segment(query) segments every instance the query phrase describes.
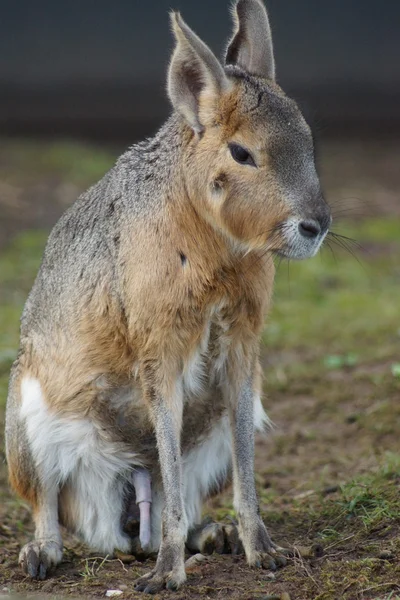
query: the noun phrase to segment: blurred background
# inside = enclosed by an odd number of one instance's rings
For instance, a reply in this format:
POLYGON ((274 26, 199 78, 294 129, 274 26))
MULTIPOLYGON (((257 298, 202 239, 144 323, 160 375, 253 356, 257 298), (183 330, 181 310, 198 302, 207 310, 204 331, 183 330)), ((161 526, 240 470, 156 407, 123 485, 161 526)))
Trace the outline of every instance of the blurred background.
MULTIPOLYGON (((26 0, 3 0, 0 30, 0 124, 7 133, 84 135, 131 139, 153 131, 169 111, 164 91, 165 72, 172 44, 167 15, 169 8, 178 9, 197 32, 221 56, 231 29, 227 0, 162 0, 143 2, 136 0, 97 1, 95 6, 87 0, 78 1, 26 0)), ((274 37, 279 83, 299 100, 310 118, 332 133, 363 128, 380 133, 392 132, 400 123, 400 70, 397 66, 400 54, 398 27, 400 20, 400 4, 394 0, 379 4, 372 0, 326 1, 269 0, 268 5, 274 37)))
MULTIPOLYGON (((342 564, 343 590, 337 582, 333 597, 362 598, 364 558, 385 549, 400 556, 400 463, 398 442, 400 414, 400 2, 391 0, 379 4, 374 0, 267 0, 276 54, 278 82, 300 105, 315 133, 321 181, 334 215, 333 231, 343 238, 331 236, 319 256, 303 263, 283 263, 278 267, 274 307, 266 325, 262 358, 266 376, 266 407, 277 428, 271 439, 257 441, 258 484, 262 511, 272 525, 272 532, 302 544, 314 541, 341 547, 353 559, 342 564), (386 531, 381 540, 375 531, 386 531)), ((17 549, 29 536, 33 526, 26 506, 14 500, 7 488, 2 434, 9 369, 18 349, 18 319, 38 268, 49 230, 60 215, 83 190, 100 178, 129 144, 154 133, 170 111, 165 91, 165 74, 173 44, 169 28, 168 9, 180 9, 186 21, 220 56, 231 31, 227 0, 165 0, 142 2, 135 0, 68 0, 2 0, 0 26, 0 582, 24 582, 14 564, 17 549)), ((302 586, 302 598, 311 598, 330 581, 329 564, 323 561, 310 579, 300 570, 293 573, 293 590, 302 586)), ((388 566, 365 577, 384 592, 385 581, 398 581, 388 566)), ((72 554, 67 579, 80 578, 84 553, 72 554)), ((231 509, 228 496, 212 509, 224 514, 231 509)), ((331 561, 341 560, 339 551, 331 561)))

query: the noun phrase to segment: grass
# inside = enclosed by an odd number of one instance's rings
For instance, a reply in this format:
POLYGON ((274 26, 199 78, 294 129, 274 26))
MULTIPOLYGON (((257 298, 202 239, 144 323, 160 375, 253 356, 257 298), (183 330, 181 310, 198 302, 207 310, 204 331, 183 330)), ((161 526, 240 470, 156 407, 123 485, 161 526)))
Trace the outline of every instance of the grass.
POLYGON ((115 156, 112 151, 99 147, 74 141, 46 141, 40 142, 36 140, 6 140, 0 153, 1 173, 2 180, 13 185, 25 184, 49 177, 53 179, 61 179, 73 184, 87 186, 99 179, 113 164, 115 156))
MULTIPOLYGON (((276 539, 300 547, 323 546, 323 557, 305 558, 300 555, 278 574, 272 593, 289 590, 293 597, 304 600, 361 599, 377 598, 394 600, 400 597, 400 457, 398 443, 400 416, 400 266, 400 219, 383 217, 344 222, 336 228, 341 234, 355 238, 362 248, 356 250, 357 259, 340 247, 333 247, 334 255, 327 249, 314 259, 303 262, 282 263, 277 271, 273 308, 268 318, 263 338, 262 360, 266 377, 267 409, 277 429, 266 441, 258 440, 256 453, 257 481, 262 513, 276 539)), ((0 428, 3 421, 9 370, 17 351, 20 314, 38 268, 48 231, 20 232, 0 254, 0 428)), ((54 177, 86 186, 98 178, 112 163, 112 153, 73 143, 11 143, 0 152, 0 178, 15 183, 21 171, 27 180, 54 177)), ((0 525, 0 546, 11 553, 31 531, 31 522, 25 505, 11 499, 7 491, 1 457, 2 438, 0 433, 0 498, 4 499, 0 525)), ((107 585, 114 561, 84 560, 81 549, 69 556, 78 581, 89 587, 84 593, 91 597, 90 585, 107 585)), ((223 495, 208 507, 216 518, 233 516, 231 495, 223 495)), ((226 578, 218 563, 212 580, 204 583, 207 594, 226 578)), ((254 578, 253 571, 240 570, 246 598, 255 586, 245 588, 254 578)), ((67 592, 61 577, 56 591, 67 592)), ((7 578, 19 582, 15 571, 7 578)), ((258 582, 264 594, 265 579, 258 582)))

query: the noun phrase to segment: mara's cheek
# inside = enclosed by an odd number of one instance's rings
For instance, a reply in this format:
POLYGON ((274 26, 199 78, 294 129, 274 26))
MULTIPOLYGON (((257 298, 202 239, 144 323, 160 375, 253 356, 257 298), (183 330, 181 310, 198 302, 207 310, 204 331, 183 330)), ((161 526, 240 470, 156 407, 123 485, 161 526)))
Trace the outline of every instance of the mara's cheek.
POLYGON ((246 198, 241 199, 237 194, 229 194, 226 198, 221 207, 220 215, 223 223, 232 236, 241 241, 250 241, 251 238, 258 233, 259 228, 262 217, 246 198))

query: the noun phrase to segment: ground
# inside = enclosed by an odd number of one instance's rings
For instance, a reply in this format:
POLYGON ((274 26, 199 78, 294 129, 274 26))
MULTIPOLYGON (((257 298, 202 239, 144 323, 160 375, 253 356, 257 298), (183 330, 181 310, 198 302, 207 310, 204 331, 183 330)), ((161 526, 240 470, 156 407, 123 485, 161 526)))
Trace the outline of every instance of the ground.
MULTIPOLYGON (((400 599, 400 467, 399 434, 400 412, 400 181, 399 162, 400 146, 392 141, 341 139, 322 143, 320 159, 324 187, 335 217, 334 230, 357 241, 334 237, 318 257, 303 263, 279 264, 274 303, 266 324, 262 352, 265 380, 265 406, 275 426, 269 435, 257 438, 256 455, 257 482, 262 514, 276 543, 295 549, 296 556, 274 574, 248 569, 242 557, 212 556, 189 573, 187 585, 177 593, 165 592, 158 597, 182 599, 281 600, 400 599)), ((88 184, 95 181, 113 162, 117 149, 67 142, 3 140, 0 152, 0 594, 16 593, 43 598, 103 598, 108 589, 122 589, 122 599, 142 598, 133 591, 132 581, 154 564, 136 562, 132 556, 98 557, 67 536, 64 562, 46 582, 32 582, 22 574, 17 564, 18 549, 32 536, 32 522, 28 506, 14 497, 8 489, 4 452, 3 423, 9 369, 18 347, 18 318, 36 272, 49 228, 60 214, 88 184)), ((206 505, 205 512, 222 521, 233 516, 230 491, 206 505)))

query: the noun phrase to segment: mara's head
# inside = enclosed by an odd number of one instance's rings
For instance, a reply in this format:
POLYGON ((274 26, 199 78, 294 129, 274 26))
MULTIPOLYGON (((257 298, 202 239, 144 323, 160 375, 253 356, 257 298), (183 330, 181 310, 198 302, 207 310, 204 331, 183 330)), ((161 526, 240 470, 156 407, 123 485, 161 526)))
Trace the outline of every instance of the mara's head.
POLYGON ((314 255, 321 245, 331 222, 330 210, 323 198, 315 167, 313 140, 310 130, 295 102, 287 97, 275 81, 275 68, 271 36, 267 13, 261 0, 238 0, 234 10, 235 31, 227 49, 223 65, 212 52, 185 23, 177 12, 172 14, 172 24, 177 43, 171 61, 168 78, 168 93, 173 106, 192 130, 190 148, 183 166, 191 200, 207 219, 241 245, 248 248, 266 248, 290 258, 306 258, 314 255))

